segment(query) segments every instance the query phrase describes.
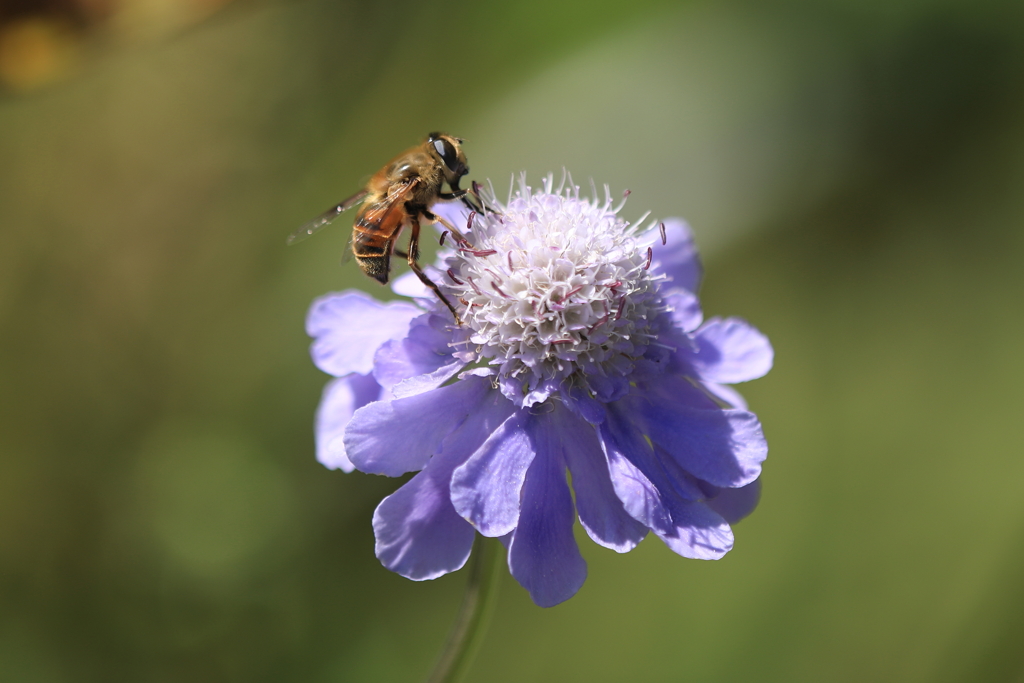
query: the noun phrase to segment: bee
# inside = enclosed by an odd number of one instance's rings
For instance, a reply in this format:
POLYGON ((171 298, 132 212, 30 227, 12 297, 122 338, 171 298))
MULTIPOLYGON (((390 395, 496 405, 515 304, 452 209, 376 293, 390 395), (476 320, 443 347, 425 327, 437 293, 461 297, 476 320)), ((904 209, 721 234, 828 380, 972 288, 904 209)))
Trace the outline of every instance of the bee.
POLYGON ((406 259, 410 268, 452 313, 459 325, 462 321, 455 309, 439 288, 423 271, 418 262, 419 243, 421 220, 441 224, 450 231, 456 240, 468 244, 455 227, 428 209, 437 200, 465 199, 466 191, 459 188, 460 179, 470 171, 461 146, 462 140, 444 133, 430 133, 423 143, 403 152, 374 174, 363 189, 306 223, 288 237, 288 245, 302 240, 323 228, 349 208, 360 205, 353 225, 351 252, 363 272, 385 285, 389 280, 391 253, 406 259), (409 227, 409 241, 407 251, 401 252, 394 247, 404 227, 409 227), (441 192, 446 182, 451 192, 441 192))

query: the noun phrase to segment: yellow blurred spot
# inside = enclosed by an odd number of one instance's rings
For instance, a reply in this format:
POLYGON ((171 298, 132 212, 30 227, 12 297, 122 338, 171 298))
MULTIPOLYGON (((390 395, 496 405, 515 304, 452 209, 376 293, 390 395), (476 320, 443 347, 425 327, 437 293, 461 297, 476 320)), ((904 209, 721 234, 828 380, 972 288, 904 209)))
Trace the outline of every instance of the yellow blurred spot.
POLYGON ((203 19, 212 14, 232 0, 188 0, 187 4, 191 6, 191 10, 196 21, 203 19))
POLYGON ((0 84, 15 89, 28 89, 53 81, 67 70, 73 60, 76 44, 74 34, 59 22, 43 18, 28 18, 14 21, 0 28, 0 84))
POLYGON ((115 34, 121 38, 131 41, 140 41, 156 39, 170 34, 187 26, 200 22, 231 0, 119 0, 113 6, 111 25, 115 34))

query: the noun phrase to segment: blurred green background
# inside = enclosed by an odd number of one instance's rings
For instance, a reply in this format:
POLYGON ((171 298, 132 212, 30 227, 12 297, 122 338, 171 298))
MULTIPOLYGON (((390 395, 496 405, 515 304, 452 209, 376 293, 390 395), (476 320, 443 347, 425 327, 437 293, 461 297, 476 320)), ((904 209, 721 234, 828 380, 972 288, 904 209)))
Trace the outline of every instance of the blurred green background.
POLYGON ((543 611, 506 575, 492 628, 470 676, 472 681, 1024 681, 1024 56, 1024 4, 956 0, 732 2, 301 2, 112 0, 75 15, 72 1, 0 14, 0 185, 0 680, 16 682, 415 681, 427 674, 459 603, 464 575, 415 584, 384 570, 373 556, 371 510, 399 481, 326 470, 314 461, 312 418, 325 378, 309 361, 302 320, 312 298, 351 286, 388 294, 338 259, 348 237, 343 226, 287 250, 283 239, 299 224, 350 193, 389 157, 438 128, 465 138, 473 176, 503 187, 513 172, 561 172, 632 191, 626 217, 684 215, 695 227, 708 266, 702 294, 708 315, 743 315, 771 337, 778 357, 772 374, 742 389, 762 420, 771 446, 760 509, 737 528, 737 547, 720 563, 679 559, 653 538, 622 556, 583 541, 591 575, 579 595, 559 607, 543 611))

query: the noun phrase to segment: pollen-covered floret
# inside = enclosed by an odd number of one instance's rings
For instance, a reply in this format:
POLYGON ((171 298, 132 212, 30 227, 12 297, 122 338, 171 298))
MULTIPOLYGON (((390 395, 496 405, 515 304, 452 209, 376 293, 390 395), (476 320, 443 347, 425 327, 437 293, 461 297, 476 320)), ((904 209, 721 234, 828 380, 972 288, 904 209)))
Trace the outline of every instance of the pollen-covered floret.
MULTIPOLYGON (((630 374, 636 360, 655 339, 650 324, 665 308, 656 283, 665 277, 651 272, 650 233, 639 238, 637 227, 626 222, 606 194, 604 201, 580 197, 578 187, 553 190, 550 176, 537 194, 521 180, 518 194, 495 212, 474 215, 471 223, 472 245, 457 243, 455 251, 445 259, 448 270, 446 289, 465 306, 463 318, 467 329, 456 332, 458 351, 468 363, 482 358, 494 371, 506 397, 526 407, 543 401, 566 382, 597 390, 630 374), (589 387, 588 377, 598 377, 597 387, 589 387)), ((488 205, 498 204, 489 196, 488 205)))

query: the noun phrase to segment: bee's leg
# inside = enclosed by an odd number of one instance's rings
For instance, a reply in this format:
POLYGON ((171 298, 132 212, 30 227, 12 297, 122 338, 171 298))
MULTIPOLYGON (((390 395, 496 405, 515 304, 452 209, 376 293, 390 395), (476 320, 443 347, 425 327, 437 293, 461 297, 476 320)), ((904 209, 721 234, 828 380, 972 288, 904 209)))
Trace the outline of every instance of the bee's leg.
POLYGON ((483 204, 478 197, 467 191, 464 191, 464 194, 460 197, 461 201, 470 211, 474 211, 478 213, 485 213, 489 211, 483 204))
POLYGON ((423 272, 416 258, 418 252, 419 232, 420 228, 419 217, 415 216, 411 227, 407 261, 411 269, 417 276, 424 285, 431 289, 438 298, 452 313, 456 322, 460 327, 463 323, 455 308, 440 290, 438 286, 423 272))
POLYGON ((439 223, 445 228, 450 231, 457 242, 472 249, 472 243, 453 225, 445 219, 425 209, 421 211, 424 218, 433 223, 439 223))
POLYGON ((500 212, 488 205, 484 199, 480 191, 481 186, 478 182, 474 180, 471 188, 466 196, 462 198, 463 203, 472 210, 482 213, 488 213, 499 214, 500 212))
POLYGON ((450 193, 438 193, 438 198, 444 200, 451 200, 463 198, 467 193, 469 191, 460 189, 458 190, 454 190, 450 193))
POLYGON ((440 193, 438 197, 447 200, 459 199, 470 211, 474 211, 478 213, 483 213, 487 211, 475 190, 477 185, 474 180, 474 190, 459 189, 458 182, 451 186, 452 193, 440 193))

